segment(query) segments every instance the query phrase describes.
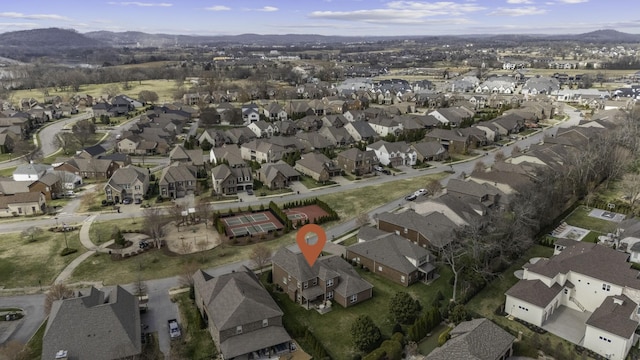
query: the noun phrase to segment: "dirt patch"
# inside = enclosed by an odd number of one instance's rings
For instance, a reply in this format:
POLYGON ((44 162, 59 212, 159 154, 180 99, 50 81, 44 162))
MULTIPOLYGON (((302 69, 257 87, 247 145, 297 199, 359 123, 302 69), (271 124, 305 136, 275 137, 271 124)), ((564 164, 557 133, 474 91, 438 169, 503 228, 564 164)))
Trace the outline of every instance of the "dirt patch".
POLYGON ((164 239, 167 246, 170 251, 177 254, 188 254, 213 249, 222 243, 221 237, 213 226, 205 227, 204 223, 192 225, 176 227, 174 221, 166 225, 167 234, 164 239))

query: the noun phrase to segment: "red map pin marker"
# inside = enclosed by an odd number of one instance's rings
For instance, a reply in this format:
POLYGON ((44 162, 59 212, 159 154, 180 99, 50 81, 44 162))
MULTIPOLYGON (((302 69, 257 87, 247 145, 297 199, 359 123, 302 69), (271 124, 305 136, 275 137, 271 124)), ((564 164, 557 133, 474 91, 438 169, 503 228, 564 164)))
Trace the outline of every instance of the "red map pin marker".
POLYGON ((318 225, 314 224, 307 224, 302 227, 297 233, 296 238, 297 243, 310 267, 312 267, 318 257, 321 253, 324 246, 326 242, 326 234, 322 228, 318 225), (317 236, 317 240, 314 244, 310 244, 307 242, 306 235, 313 232, 317 236))

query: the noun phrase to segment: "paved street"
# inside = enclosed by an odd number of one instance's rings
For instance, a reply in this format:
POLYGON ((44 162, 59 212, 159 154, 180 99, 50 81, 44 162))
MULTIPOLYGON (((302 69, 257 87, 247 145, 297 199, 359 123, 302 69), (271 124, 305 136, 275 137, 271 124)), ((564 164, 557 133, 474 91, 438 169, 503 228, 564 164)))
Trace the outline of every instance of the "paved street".
MULTIPOLYGON (((145 331, 149 332, 158 331, 160 348, 164 354, 168 354, 170 345, 166 320, 173 318, 179 318, 176 304, 170 301, 169 290, 179 286, 179 277, 175 277, 146 281, 149 295, 149 311, 143 318, 143 323, 149 326, 145 331)), ((495 161, 495 151, 467 162, 450 165, 443 165, 422 171, 406 168, 406 173, 394 176, 379 176, 369 180, 356 182, 337 187, 330 187, 312 191, 308 191, 275 198, 277 200, 292 201, 342 191, 347 191, 379 183, 410 178, 421 175, 441 172, 451 169, 455 172, 442 181, 444 185, 452 177, 458 177, 462 173, 471 173, 477 160, 489 165, 495 161)), ((44 320, 43 306, 44 294, 37 294, 11 297, 0 297, 0 307, 19 307, 25 309, 27 316, 15 325, 15 329, 4 329, 0 327, 0 343, 14 339, 25 343, 44 320)), ((40 219, 29 219, 29 221, 13 220, 0 222, 0 233, 17 232, 32 226, 51 226, 58 222, 65 222, 71 224, 87 221, 92 214, 74 214, 80 199, 73 199, 58 216, 40 219)), ((580 116, 567 106, 570 119, 556 127, 550 128, 524 139, 517 141, 517 146, 522 148, 541 141, 544 135, 555 135, 558 127, 567 127, 578 124, 580 116)), ((354 218, 325 230, 329 241, 357 228, 354 218)), ((141 214, 143 210, 133 205, 124 205, 132 207, 121 213, 107 213, 96 215, 97 221, 127 218, 141 214)), ((206 270, 215 276, 235 270, 243 266, 252 266, 249 260, 245 260, 206 270)), ((370 216, 383 212, 393 210, 406 203, 404 199, 400 198, 379 207, 369 212, 370 216)), ((247 198, 241 205, 253 205, 266 204, 274 198, 263 199, 247 198)), ((217 209, 237 208, 239 203, 234 202, 215 205, 217 209)), ((509 156, 515 144, 501 148, 505 155, 509 156)), ((133 284, 122 285, 131 290, 134 288, 133 284)), ((416 189, 406 189, 408 193, 416 189)), ((289 247, 295 250, 296 244, 289 247)))

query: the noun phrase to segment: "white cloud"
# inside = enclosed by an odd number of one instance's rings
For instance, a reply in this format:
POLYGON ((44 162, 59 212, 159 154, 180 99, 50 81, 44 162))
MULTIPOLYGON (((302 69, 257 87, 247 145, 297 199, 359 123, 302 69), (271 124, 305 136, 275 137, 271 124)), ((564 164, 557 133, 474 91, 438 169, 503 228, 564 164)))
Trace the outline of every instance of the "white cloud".
POLYGON ((231 8, 223 5, 216 5, 214 6, 213 6, 205 8, 205 10, 214 11, 227 11, 231 10, 231 8))
POLYGON ((256 9, 256 11, 270 12, 274 12, 280 10, 276 7, 270 6, 264 6, 264 7, 260 9, 256 9))
POLYGON ((309 14, 309 17, 335 20, 356 21, 368 23, 411 24, 425 24, 430 17, 453 17, 453 19, 448 19, 430 20, 434 23, 443 23, 450 22, 454 24, 469 23, 470 21, 461 16, 486 9, 472 2, 463 3, 447 2, 396 1, 386 3, 387 8, 380 8, 346 11, 315 11, 309 14))
POLYGON ((534 6, 527 6, 529 7, 511 8, 505 8, 501 7, 490 13, 488 15, 501 16, 511 16, 515 17, 520 16, 539 15, 548 12, 544 9, 538 8, 534 6))
POLYGON ((531 4, 534 2, 530 0, 507 0, 507 3, 512 4, 531 4))
POLYGON ((568 4, 574 4, 585 3, 589 1, 590 0, 558 0, 558 2, 568 4))
POLYGON ((16 22, 12 22, 10 23, 0 23, 0 28, 16 28, 14 27, 27 28, 36 27, 39 25, 36 23, 26 23, 16 22))
POLYGON ((15 12, 0 12, 0 17, 9 18, 23 19, 42 20, 62 20, 67 21, 71 19, 60 15, 54 14, 26 14, 15 12))
POLYGON ((108 4, 113 5, 128 6, 149 7, 170 7, 174 5, 170 3, 157 3, 139 2, 135 1, 133 2, 108 2, 108 4))

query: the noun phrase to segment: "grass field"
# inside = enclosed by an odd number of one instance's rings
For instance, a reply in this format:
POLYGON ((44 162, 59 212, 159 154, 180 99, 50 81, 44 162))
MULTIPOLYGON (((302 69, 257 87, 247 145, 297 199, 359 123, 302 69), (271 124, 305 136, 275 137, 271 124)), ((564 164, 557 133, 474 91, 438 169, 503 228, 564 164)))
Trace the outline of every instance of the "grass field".
POLYGON ((41 359, 42 352, 43 338, 46 327, 46 320, 38 329, 29 342, 27 343, 23 352, 24 357, 20 357, 20 359, 31 360, 37 360, 41 359))
MULTIPOLYGON (((124 90, 121 83, 91 84, 81 86, 78 92, 68 91, 56 91, 53 89, 49 89, 49 96, 60 95, 64 100, 76 94, 88 94, 95 98, 97 97, 106 96, 106 88, 110 86, 116 86, 120 89, 120 93, 128 95, 136 99, 139 93, 144 90, 153 91, 157 93, 159 98, 158 103, 173 101, 173 93, 176 89, 176 85, 174 80, 146 80, 141 82, 129 82, 130 89, 124 90)), ((16 90, 10 94, 16 99, 28 98, 32 97, 41 102, 45 100, 42 92, 38 90, 16 90)))
POLYGON ((430 285, 419 283, 406 287, 398 285, 371 273, 358 270, 362 277, 374 286, 372 298, 347 309, 342 308, 339 304, 333 304, 331 312, 321 315, 314 310, 306 310, 289 299, 286 294, 279 293, 275 294, 276 301, 287 317, 293 317, 305 327, 309 329, 323 345, 333 360, 340 360, 352 359, 357 352, 353 349, 350 336, 350 326, 359 315, 369 315, 380 329, 382 334, 383 338, 390 338, 392 329, 395 322, 386 315, 390 299, 396 292, 401 291, 407 292, 420 301, 424 308, 433 302, 439 290, 447 297, 451 297, 452 289, 449 283, 451 273, 448 268, 442 268, 438 270, 442 276, 430 285))
POLYGON ((312 178, 308 176, 304 175, 300 176, 300 181, 307 189, 311 189, 330 185, 337 184, 333 181, 327 181, 323 183, 320 183, 316 181, 312 178))
POLYGON ((569 225, 574 226, 605 234, 612 232, 616 229, 617 223, 589 216, 591 209, 579 205, 564 221, 569 225))
POLYGON ((52 283, 57 275, 74 259, 85 251, 79 241, 79 231, 68 232, 66 236, 70 248, 78 249, 78 252, 63 257, 59 254, 65 246, 64 234, 45 231, 37 237, 35 242, 28 242, 29 238, 23 238, 20 233, 3 234, 3 240, 0 244, 0 284, 6 288, 11 288, 31 286, 48 285, 52 283))
POLYGON ((204 325, 196 306, 193 301, 189 297, 189 293, 187 292, 174 296, 173 300, 177 303, 180 311, 180 315, 182 330, 182 337, 181 341, 172 342, 171 351, 172 357, 186 359, 213 359, 218 354, 210 333, 204 325))

